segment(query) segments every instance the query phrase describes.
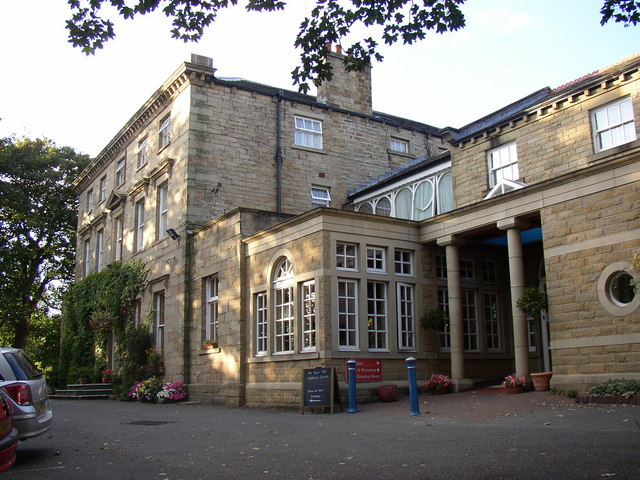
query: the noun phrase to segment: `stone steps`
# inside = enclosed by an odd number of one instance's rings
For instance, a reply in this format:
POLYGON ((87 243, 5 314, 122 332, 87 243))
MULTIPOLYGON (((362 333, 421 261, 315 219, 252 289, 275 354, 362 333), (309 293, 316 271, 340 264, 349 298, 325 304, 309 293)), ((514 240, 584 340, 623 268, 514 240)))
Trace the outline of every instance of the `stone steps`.
POLYGON ((109 383, 102 383, 98 384, 71 384, 67 385, 66 389, 57 390, 54 394, 49 395, 49 398, 55 399, 78 400, 91 400, 108 399, 112 397, 113 393, 112 385, 109 383))

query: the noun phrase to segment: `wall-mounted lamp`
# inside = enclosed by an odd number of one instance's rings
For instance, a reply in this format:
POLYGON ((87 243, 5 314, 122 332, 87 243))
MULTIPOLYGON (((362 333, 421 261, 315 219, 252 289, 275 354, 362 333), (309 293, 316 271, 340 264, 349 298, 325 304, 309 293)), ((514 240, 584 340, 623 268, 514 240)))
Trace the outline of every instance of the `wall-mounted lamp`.
POLYGON ((180 237, 180 236, 176 231, 175 229, 171 228, 170 228, 166 230, 166 232, 170 237, 170 238, 174 240, 178 240, 180 237))

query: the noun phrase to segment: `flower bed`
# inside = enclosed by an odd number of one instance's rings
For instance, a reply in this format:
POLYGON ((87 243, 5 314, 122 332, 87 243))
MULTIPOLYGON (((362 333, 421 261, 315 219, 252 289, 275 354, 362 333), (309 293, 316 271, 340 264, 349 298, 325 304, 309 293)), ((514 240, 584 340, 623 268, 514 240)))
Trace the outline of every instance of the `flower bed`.
POLYGON ((181 381, 165 383, 155 377, 153 377, 143 381, 135 382, 128 394, 129 400, 150 403, 155 403, 159 401, 163 403, 168 403, 181 401, 187 399, 187 393, 186 388, 181 381))

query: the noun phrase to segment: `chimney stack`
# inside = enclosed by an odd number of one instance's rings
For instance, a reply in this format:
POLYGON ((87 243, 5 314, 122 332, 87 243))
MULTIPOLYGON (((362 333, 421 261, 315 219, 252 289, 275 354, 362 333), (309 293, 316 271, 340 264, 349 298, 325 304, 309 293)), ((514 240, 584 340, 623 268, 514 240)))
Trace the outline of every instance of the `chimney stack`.
POLYGON ((344 58, 341 46, 336 46, 336 51, 331 51, 325 61, 331 64, 333 77, 321 85, 317 87, 317 101, 322 103, 352 111, 369 115, 372 115, 371 72, 371 68, 367 67, 364 71, 360 72, 353 71, 349 72, 345 71, 344 58))

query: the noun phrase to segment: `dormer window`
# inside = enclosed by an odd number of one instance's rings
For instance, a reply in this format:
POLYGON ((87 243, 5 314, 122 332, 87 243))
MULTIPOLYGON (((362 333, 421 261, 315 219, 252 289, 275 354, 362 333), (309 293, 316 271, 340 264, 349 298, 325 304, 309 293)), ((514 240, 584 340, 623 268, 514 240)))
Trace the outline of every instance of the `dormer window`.
POLYGON ((596 152, 599 152, 636 140, 636 129, 634 120, 632 100, 628 97, 605 105, 592 111, 591 115, 594 140, 594 148, 596 152))

